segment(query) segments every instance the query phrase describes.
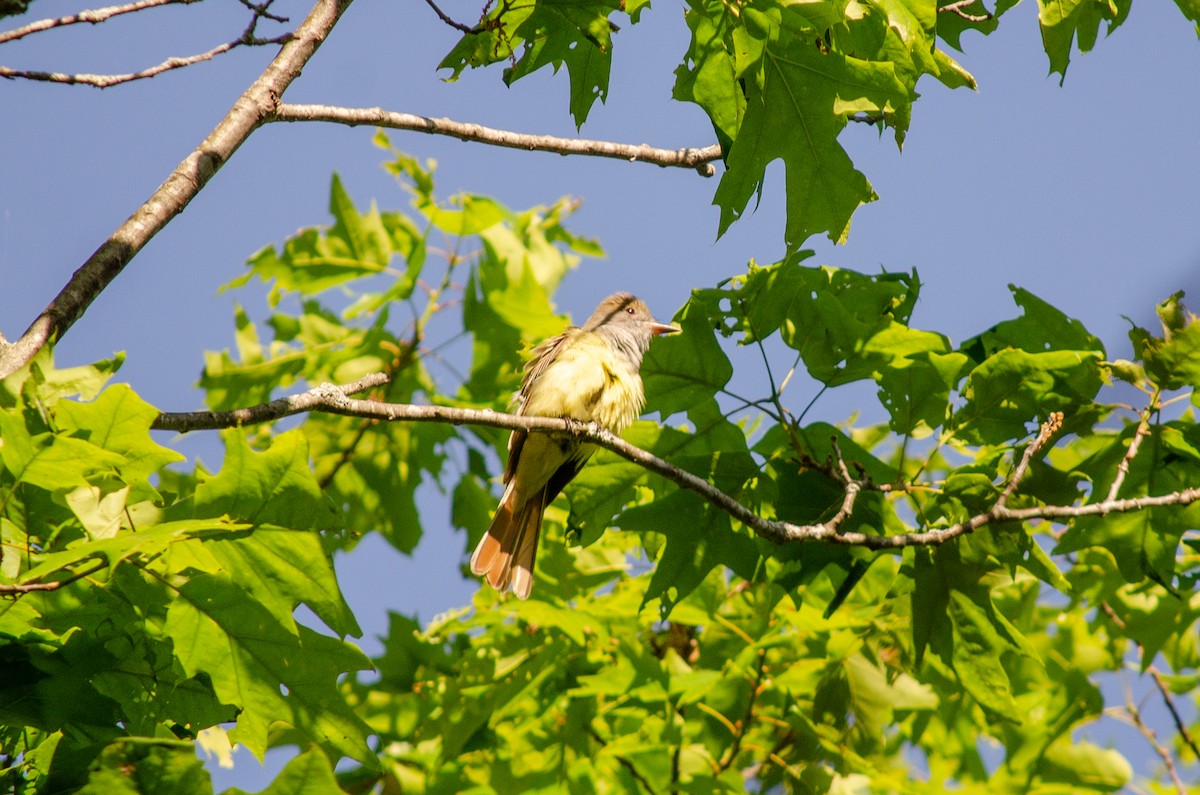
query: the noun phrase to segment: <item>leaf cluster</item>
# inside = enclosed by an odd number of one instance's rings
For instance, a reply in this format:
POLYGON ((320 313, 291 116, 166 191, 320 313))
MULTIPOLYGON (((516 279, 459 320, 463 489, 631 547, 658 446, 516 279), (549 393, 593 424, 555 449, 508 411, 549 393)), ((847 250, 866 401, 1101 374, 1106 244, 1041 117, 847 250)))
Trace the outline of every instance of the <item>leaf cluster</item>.
MULTIPOLYGON (((505 439, 493 430, 312 413, 287 431, 268 425, 227 430, 221 470, 179 469, 181 456, 150 438, 156 412, 124 384, 105 385, 120 361, 59 371, 46 356, 4 382, 0 397, 0 655, 5 660, 2 781, 17 791, 211 791, 195 747, 300 748, 271 789, 282 794, 317 785, 349 791, 740 791, 746 784, 792 791, 938 792, 952 779, 966 792, 1117 791, 1134 775, 1124 755, 1079 735, 1106 715, 1105 676, 1163 658, 1180 693, 1200 666, 1195 631, 1195 502, 1076 515, 1070 511, 1123 499, 1180 494, 1200 482, 1200 445, 1192 415, 1197 325, 1175 295, 1160 305, 1161 330, 1132 329, 1133 358, 1115 362, 1081 323, 1015 286, 1016 315, 960 343, 910 323, 921 285, 916 273, 865 274, 812 265, 803 251, 694 293, 674 317, 684 333, 656 341, 642 367, 652 420, 636 422, 625 439, 713 484, 760 516, 805 525, 841 517, 837 532, 896 538, 965 524, 1003 504, 1031 517, 988 522, 941 545, 876 550, 838 543, 772 543, 693 493, 602 451, 548 510, 535 598, 521 603, 481 590, 471 606, 423 626, 396 613, 373 661, 345 639, 362 634, 338 587, 331 557, 373 531, 407 553, 435 517, 416 493, 425 484, 449 496, 451 523, 466 530, 463 556, 489 521, 505 439), (866 383, 879 405, 838 425, 806 418, 811 406, 866 383), (738 347, 757 354, 760 384, 733 364, 738 347), (1059 435, 1042 439, 1042 424, 1061 413, 1059 435), (849 481, 861 490, 851 510, 844 509, 849 481)), ((409 210, 358 209, 336 176, 330 185, 332 225, 308 228, 253 255, 235 291, 266 284, 265 322, 237 308, 234 351, 209 353, 201 383, 214 410, 253 405, 286 390, 383 371, 391 378, 371 398, 501 410, 520 377, 520 351, 562 328, 553 292, 580 257, 602 255, 599 245, 568 230, 571 200, 516 212, 484 196, 437 197, 433 169, 380 141, 391 171, 412 197, 409 210)))

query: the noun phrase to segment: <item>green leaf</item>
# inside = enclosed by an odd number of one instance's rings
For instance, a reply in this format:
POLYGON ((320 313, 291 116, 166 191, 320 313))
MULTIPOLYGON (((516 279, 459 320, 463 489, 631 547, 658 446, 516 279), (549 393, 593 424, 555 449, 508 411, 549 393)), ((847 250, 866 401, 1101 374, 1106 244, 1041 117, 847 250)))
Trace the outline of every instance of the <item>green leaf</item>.
MULTIPOLYGON (((320 749, 314 747, 303 752, 288 762, 268 787, 257 795, 328 795, 342 792, 329 759, 320 749)), ((244 791, 235 787, 225 791, 222 795, 249 795, 244 791)))
POLYGON ((1021 317, 1001 322, 982 333, 965 341, 959 348, 977 364, 1008 347, 1035 353, 1050 351, 1092 351, 1104 356, 1105 350, 1100 340, 1088 332, 1083 325, 1031 293, 1014 285, 1008 285, 1016 304, 1024 310, 1021 317))
POLYGON ((60 398, 76 396, 83 400, 91 400, 99 394, 113 374, 119 370, 125 359, 124 353, 118 353, 110 360, 103 360, 87 365, 63 368, 55 367, 53 348, 48 346, 40 349, 29 363, 0 381, 0 407, 9 408, 28 401, 21 394, 23 390, 37 401, 49 405, 55 404, 60 398))
POLYGON ((726 385, 733 374, 733 368, 717 341, 714 332, 705 318, 689 313, 681 321, 682 333, 669 335, 655 341, 644 358, 641 371, 649 410, 656 410, 664 418, 711 399, 726 385))
MULTIPOLYGON (((935 429, 946 421, 951 390, 955 387, 967 362, 967 357, 957 352, 942 353, 926 350, 899 357, 878 375, 880 401, 890 414, 890 429, 901 434, 911 434, 921 429, 935 429)), ((917 334, 910 334, 910 338, 917 338, 917 334)))
POLYGON ((124 456, 109 451, 82 439, 48 433, 31 434, 20 412, 0 409, 0 437, 4 442, 0 447, 0 461, 12 476, 14 483, 26 483, 50 491, 68 491, 87 484, 90 477, 107 472, 112 473, 127 462, 124 456))
POLYGON ((1072 41, 1077 41, 1080 53, 1089 52, 1097 41, 1100 23, 1107 22, 1106 35, 1111 33, 1126 19, 1132 0, 1105 0, 1101 3, 1094 0, 1038 0, 1039 18, 1044 48, 1049 57, 1051 73, 1059 73, 1064 80, 1070 57, 1072 41))
POLYGON ((952 664, 964 689, 982 706, 997 717, 1019 722, 1021 714, 1013 698, 1011 683, 1001 656, 1008 646, 996 628, 988 610, 966 594, 956 591, 950 591, 948 609, 953 629, 952 664))
POLYGON ((1176 0, 1176 4, 1184 16, 1195 24, 1196 34, 1200 39, 1200 0, 1176 0))
POLYGON ((338 520, 328 527, 344 527, 352 538, 368 532, 378 532, 398 550, 408 553, 415 548, 422 535, 422 521, 415 502, 416 490, 431 476, 441 471, 446 454, 440 448, 455 434, 450 426, 438 423, 365 423, 360 419, 313 416, 305 422, 305 432, 313 441, 312 453, 314 470, 323 485, 324 496, 339 510, 338 520), (347 459, 346 450, 355 453, 347 459))
POLYGON ((759 552, 754 539, 743 532, 734 532, 728 514, 708 506, 697 495, 677 490, 670 495, 646 505, 626 510, 621 516, 621 527, 626 530, 658 533, 666 538, 666 547, 658 561, 643 599, 643 605, 658 599, 663 618, 669 615, 674 605, 689 595, 716 566, 725 565, 743 579, 752 579, 759 560, 759 552))
POLYGON ((1143 329, 1134 326, 1129 333, 1136 355, 1144 362, 1145 372, 1152 382, 1167 390, 1200 386, 1200 323, 1195 322, 1195 317, 1183 310, 1180 301, 1183 293, 1177 293, 1158 306, 1159 316, 1164 318, 1163 327, 1163 337, 1154 337, 1143 329), (1178 317, 1177 321, 1167 321, 1171 317, 1178 317))
POLYGON ((1002 13, 1003 2, 997 4, 994 12, 990 11, 983 0, 975 0, 967 5, 961 7, 963 14, 949 13, 938 13, 936 21, 937 35, 956 50, 962 51, 961 35, 967 31, 976 31, 986 36, 997 29, 999 17, 1002 13))
POLYGON ((1001 443, 1022 437, 1029 432, 1029 423, 1046 419, 1052 411, 1062 411, 1070 415, 1077 407, 1089 405, 1102 386, 1100 354, 1090 351, 1050 351, 1035 353, 1009 348, 992 355, 970 373, 964 391, 968 402, 953 416, 957 436, 973 443, 1001 443))
POLYGON ((124 460, 117 468, 122 480, 136 488, 132 496, 136 499, 146 499, 158 495, 148 482, 149 477, 168 464, 184 460, 184 456, 157 444, 150 438, 150 426, 159 414, 158 410, 141 399, 127 384, 117 384, 105 390, 91 403, 60 402, 55 410, 62 429, 103 449, 120 455, 124 460))
POLYGON ((214 537, 245 531, 247 525, 233 523, 222 517, 218 518, 173 521, 146 528, 139 528, 137 532, 122 532, 113 537, 92 541, 82 541, 65 550, 40 556, 36 564, 19 578, 23 583, 40 582, 50 575, 91 559, 105 559, 110 569, 133 556, 155 557, 165 552, 171 545, 197 538, 214 537))
MULTIPOLYGON (((452 70, 451 80, 457 79, 466 66, 477 67, 513 59, 513 65, 505 70, 505 82, 509 84, 546 66, 552 66, 556 72, 565 64, 570 78, 570 109, 577 127, 582 126, 594 101, 607 96, 612 44, 611 34, 619 28, 608 17, 618 10, 626 10, 625 3, 614 0, 535 0, 529 3, 502 4, 491 9, 480 23, 482 30, 466 34, 437 67, 452 70)), ((630 10, 630 20, 636 22, 636 10, 630 10)))
POLYGON ((675 100, 697 103, 708 115, 724 151, 729 152, 729 145, 740 129, 746 106, 745 94, 738 82, 740 61, 744 70, 747 60, 758 60, 749 53, 755 50, 760 58, 763 41, 744 33, 744 29, 739 27, 738 16, 724 3, 717 0, 688 0, 689 9, 683 15, 691 34, 691 41, 682 63, 675 71, 676 78, 672 95, 675 100), (741 50, 732 43, 735 32, 741 33, 739 43, 752 45, 741 50))
POLYGON ((127 743, 115 743, 104 750, 94 763, 86 785, 77 792, 81 795, 211 795, 212 784, 208 773, 196 755, 190 742, 184 742, 170 736, 155 739, 162 746, 127 743))
POLYGON ((217 538, 208 542, 205 547, 222 564, 222 569, 234 579, 287 626, 294 609, 303 602, 334 631, 343 636, 360 637, 362 633, 338 586, 332 563, 318 533, 259 524, 251 532, 238 537, 217 538))
POLYGON ((398 281, 386 292, 391 300, 402 300, 411 294, 425 257, 424 237, 406 217, 395 213, 381 214, 373 204, 368 213, 360 213, 346 191, 338 175, 333 174, 328 208, 335 221, 331 228, 306 227, 286 240, 280 252, 270 245, 255 253, 248 261, 250 272, 227 285, 225 289, 243 284, 253 276, 272 284, 272 303, 277 302, 280 291, 297 291, 304 294, 315 294, 357 279, 385 274, 395 275, 398 281), (406 260, 407 268, 399 274, 390 268, 391 260, 398 255, 406 260))
POLYGON ((727 171, 722 177, 713 202, 722 209, 718 233, 723 233, 744 211, 752 196, 760 194, 768 164, 781 158, 786 171, 787 217, 784 242, 793 251, 812 235, 824 231, 834 242, 845 242, 851 215, 858 206, 877 198, 864 176, 856 170, 836 139, 850 114, 863 112, 880 115, 896 125, 899 137, 906 126, 911 102, 909 90, 899 81, 891 64, 866 61, 834 52, 820 52, 800 31, 795 37, 784 35, 767 45, 760 79, 745 82, 747 113, 727 155, 727 171))
POLYGON ((288 724, 334 755, 349 756, 371 766, 375 758, 366 744, 367 726, 356 716, 337 688, 338 677, 347 672, 371 668, 370 662, 357 648, 302 627, 287 628, 226 574, 203 574, 184 584, 168 608, 164 630, 172 639, 178 661, 189 676, 206 675, 221 701, 240 708, 237 725, 230 733, 230 740, 242 743, 261 759, 267 745, 268 730, 276 720, 288 724))
POLYGON ((1074 741, 1066 737, 1060 737, 1047 749, 1039 767, 1040 778, 1049 784, 1059 784, 1075 792, 1086 790, 1101 792, 1115 792, 1127 786, 1133 779, 1133 771, 1127 759, 1117 750, 1102 748, 1086 741, 1074 741))
POLYGON ((309 468, 307 443, 300 431, 285 432, 273 438, 270 448, 263 452, 253 452, 241 430, 223 433, 226 444, 226 455, 221 469, 215 476, 203 476, 197 484, 193 500, 194 515, 201 517, 227 515, 259 524, 270 524, 301 529, 330 528, 335 524, 334 514, 309 468))

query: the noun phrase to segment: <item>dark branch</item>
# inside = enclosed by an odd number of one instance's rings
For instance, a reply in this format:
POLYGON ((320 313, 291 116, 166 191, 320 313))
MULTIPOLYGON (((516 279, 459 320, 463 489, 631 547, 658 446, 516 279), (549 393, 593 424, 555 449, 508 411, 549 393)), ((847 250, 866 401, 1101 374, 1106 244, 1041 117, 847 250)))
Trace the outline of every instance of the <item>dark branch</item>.
POLYGON ((447 15, 435 4, 434 0, 425 0, 430 7, 444 23, 468 35, 472 35, 481 32, 482 28, 479 26, 472 27, 456 21, 447 15))
POLYGON ((1177 732, 1185 743, 1191 750, 1196 759, 1200 761, 1200 747, 1198 747, 1176 705, 1175 700, 1156 666, 1149 666, 1148 671, 1152 677, 1175 724, 1177 732))

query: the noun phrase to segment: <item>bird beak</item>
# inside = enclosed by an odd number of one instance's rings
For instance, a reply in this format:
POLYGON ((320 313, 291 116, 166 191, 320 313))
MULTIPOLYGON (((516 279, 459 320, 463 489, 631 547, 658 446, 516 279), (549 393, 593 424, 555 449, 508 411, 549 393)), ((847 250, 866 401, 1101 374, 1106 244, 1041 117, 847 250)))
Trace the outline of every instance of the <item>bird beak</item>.
POLYGON ((682 331, 681 329, 674 325, 661 323, 656 321, 649 322, 649 324, 652 334, 657 335, 673 333, 682 331))

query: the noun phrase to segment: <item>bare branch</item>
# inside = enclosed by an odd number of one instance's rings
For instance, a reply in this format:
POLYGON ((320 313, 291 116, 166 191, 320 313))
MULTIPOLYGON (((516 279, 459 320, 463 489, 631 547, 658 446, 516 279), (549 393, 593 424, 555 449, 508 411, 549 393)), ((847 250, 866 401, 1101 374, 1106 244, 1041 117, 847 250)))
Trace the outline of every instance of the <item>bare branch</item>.
MULTIPOLYGON (((88 85, 102 89, 138 80, 152 78, 163 73, 207 61, 241 46, 258 46, 287 43, 292 34, 284 34, 271 38, 262 38, 255 35, 259 19, 266 18, 285 23, 287 18, 271 14, 268 9, 273 0, 257 4, 249 0, 240 0, 253 14, 245 30, 237 39, 217 46, 207 51, 186 57, 171 57, 158 64, 136 72, 121 74, 62 73, 14 69, 0 66, 0 77, 11 79, 24 79, 72 85, 88 85)), ((59 26, 81 22, 100 22, 117 15, 169 3, 192 3, 200 0, 142 0, 142 2, 85 12, 75 16, 42 21, 6 34, 0 34, 0 44, 26 35, 59 26)))
MULTIPOLYGON (((264 16, 281 22, 287 19, 269 13, 267 9, 272 1, 257 5, 245 0, 241 1, 254 12, 250 22, 239 38, 219 45, 207 51, 186 57, 171 57, 158 64, 136 72, 106 75, 83 73, 70 74, 66 73, 20 70, 0 66, 0 77, 11 79, 24 79, 72 85, 87 85, 103 89, 138 80, 152 78, 163 73, 207 61, 241 46, 260 46, 286 43, 293 35, 289 33, 271 38, 260 38, 255 33, 258 22, 264 16)), ((162 0, 166 2, 196 2, 199 0, 162 0)))
POLYGON ((96 9, 83 11, 77 14, 55 18, 40 20, 10 31, 0 33, 0 45, 20 39, 28 35, 63 26, 82 23, 97 24, 117 16, 159 6, 174 4, 190 4, 201 0, 140 0, 136 2, 96 9))
POLYGON ((280 97, 322 43, 351 0, 317 0, 308 17, 262 73, 242 95, 209 135, 173 172, 144 204, 111 235, 75 273, 60 292, 15 343, 0 344, 0 377, 4 377, 26 365, 43 346, 63 335, 151 238, 184 209, 248 137, 275 109, 280 97))
POLYGON ((303 393, 284 397, 261 405, 228 411, 203 411, 160 414, 151 427, 156 430, 170 430, 184 432, 195 430, 229 428, 268 422, 299 413, 317 410, 327 411, 340 405, 349 395, 363 392, 387 383, 389 379, 385 373, 373 373, 347 385, 321 384, 303 393))
POLYGON ((1120 488, 1129 471, 1132 462, 1138 452, 1142 439, 1149 434, 1149 424, 1151 415, 1158 409, 1158 393, 1156 392, 1153 398, 1142 412, 1138 425, 1130 442, 1126 453, 1118 466, 1116 474, 1106 497, 1110 501, 1116 499, 1120 488))
POLYGON ((751 688, 748 696, 746 709, 743 718, 734 725, 734 735, 733 740, 718 763, 719 771, 724 772, 733 764, 741 750, 745 736, 755 718, 754 710, 757 698, 764 689, 763 684, 765 669, 765 662, 766 650, 760 648, 758 651, 755 674, 751 682, 751 688))
POLYGON ((152 78, 162 73, 189 66, 212 59, 241 45, 241 40, 222 44, 205 52, 185 57, 171 57, 158 64, 133 73, 115 74, 66 73, 18 70, 0 66, 0 77, 11 79, 23 79, 72 85, 87 85, 99 88, 106 88, 137 80, 152 78))
POLYGON ((100 559, 95 566, 75 574, 63 580, 57 581, 20 584, 0 584, 0 595, 12 595, 17 596, 32 592, 42 592, 53 591, 73 583, 96 572, 105 567, 106 562, 100 559))
MULTIPOLYGON (((1144 510, 1151 507, 1187 505, 1200 500, 1200 486, 1164 495, 1148 496, 1077 505, 1044 505, 1013 509, 998 503, 989 510, 952 526, 890 536, 838 531, 847 501, 853 506, 851 491, 861 490, 864 482, 851 479, 845 485, 847 495, 837 516, 823 523, 799 525, 790 522, 765 519, 707 481, 629 443, 596 424, 561 418, 510 415, 487 409, 471 409, 429 405, 397 404, 347 398, 347 392, 360 391, 371 377, 347 386, 321 385, 307 393, 231 412, 162 413, 152 427, 162 430, 186 431, 232 427, 276 419, 309 410, 388 421, 438 422, 567 435, 592 442, 695 493, 760 536, 775 543, 815 541, 880 550, 894 550, 909 546, 936 546, 994 523, 1039 520, 1062 520, 1144 510)), ((1032 446, 1039 450, 1058 427, 1054 417, 1044 423, 1032 446)), ((849 475, 843 461, 842 471, 849 475)))
POLYGON ((269 12, 269 7, 273 4, 274 0, 265 0, 261 3, 255 3, 250 0, 239 0, 243 6, 254 12, 254 17, 251 24, 251 32, 258 19, 263 18, 269 19, 276 22, 283 23, 289 22, 289 18, 274 14, 269 12))
POLYGON ((1132 698, 1132 694, 1127 689, 1125 695, 1126 706, 1125 704, 1124 716, 1143 736, 1153 748, 1162 760, 1179 795, 1186 795, 1187 789, 1180 778, 1178 770, 1174 760, 1168 749, 1159 742, 1153 729, 1146 724, 1132 698))
POLYGON ((996 506, 1002 508, 1016 490, 1026 474, 1032 459, 1061 427, 1063 420, 1063 412, 1051 412, 1048 419, 1040 428, 1038 436, 1027 445, 1022 457, 997 501, 996 506))
POLYGON ((434 0, 425 0, 430 7, 444 23, 468 35, 479 33, 483 29, 479 26, 471 27, 456 21, 447 15, 435 4, 434 0))
POLYGON ((379 108, 352 108, 324 105, 281 104, 266 121, 291 122, 309 122, 316 121, 345 124, 351 126, 366 125, 449 136, 463 140, 516 149, 553 152, 563 155, 586 155, 650 163, 665 167, 694 168, 705 177, 716 173, 712 162, 722 157, 720 145, 675 150, 603 141, 519 133, 491 128, 477 124, 389 111, 379 108))
POLYGON ((985 14, 974 14, 968 13, 965 9, 973 5, 977 0, 957 0, 957 2, 953 2, 937 9, 938 13, 952 13, 969 22, 984 22, 994 18, 993 14, 985 9, 985 14))
POLYGON ((1200 749, 1191 734, 1176 705, 1175 701, 1160 672, 1153 664, 1147 670, 1151 675, 1175 724, 1178 733, 1199 761, 1200 759, 1200 749))
POLYGON ((835 530, 852 514, 857 495, 861 492, 862 483, 853 479, 850 474, 841 452, 836 436, 832 436, 831 441, 836 460, 837 473, 842 482, 844 489, 843 504, 837 513, 825 523, 831 530, 835 530))

